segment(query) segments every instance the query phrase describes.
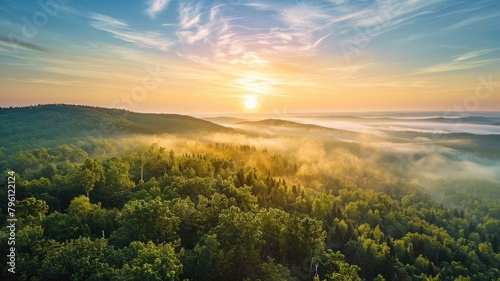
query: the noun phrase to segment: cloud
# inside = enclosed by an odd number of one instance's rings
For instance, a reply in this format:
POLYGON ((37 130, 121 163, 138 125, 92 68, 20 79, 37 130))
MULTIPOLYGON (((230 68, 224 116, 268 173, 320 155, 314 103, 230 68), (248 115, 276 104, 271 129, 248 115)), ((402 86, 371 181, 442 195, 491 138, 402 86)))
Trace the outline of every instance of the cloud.
POLYGON ((337 16, 333 18, 328 22, 329 24, 343 22, 343 21, 347 21, 353 19, 359 18, 364 15, 366 15, 369 11, 368 9, 364 9, 364 10, 354 12, 343 15, 337 16))
POLYGON ((75 80, 66 80, 46 79, 19 79, 5 78, 5 80, 18 82, 25 83, 45 84, 61 86, 86 86, 91 84, 91 83, 87 81, 75 80))
POLYGON ((202 13, 200 11, 202 7, 200 2, 194 6, 190 3, 181 3, 179 9, 179 17, 180 21, 179 24, 182 29, 186 29, 190 28, 194 26, 200 22, 202 13))
POLYGON ((150 0, 148 4, 150 5, 146 11, 146 12, 151 18, 155 18, 157 14, 161 12, 166 8, 167 8, 170 1, 171 0, 150 0))
POLYGON ((184 43, 190 45, 202 40, 206 40, 210 36, 212 32, 213 21, 214 21, 217 13, 216 8, 218 6, 212 7, 208 14, 210 18, 202 24, 202 16, 203 16, 201 3, 194 5, 191 3, 181 3, 178 10, 179 14, 179 29, 176 34, 183 44, 184 43))
POLYGON ((210 29, 207 27, 201 27, 194 32, 190 31, 179 31, 177 34, 181 40, 182 41, 188 44, 192 44, 198 41, 202 40, 206 38, 210 35, 210 29))
POLYGON ((213 70, 225 77, 224 85, 233 89, 233 93, 243 92, 279 96, 292 91, 293 87, 314 87, 312 83, 311 70, 298 75, 307 67, 306 58, 314 55, 316 51, 332 34, 326 30, 333 17, 315 5, 303 3, 282 5, 253 3, 239 4, 205 4, 198 2, 183 2, 179 5, 178 12, 179 16, 176 34, 183 47, 176 52, 179 56, 213 70))
POLYGON ((446 31, 458 29, 466 27, 487 20, 491 18, 498 18, 500 14, 496 13, 497 14, 483 15, 471 17, 468 18, 452 25, 444 29, 444 31, 446 31))
POLYGON ((481 59, 474 59, 495 51, 499 49, 486 49, 484 50, 478 50, 469 52, 456 56, 452 61, 435 65, 421 69, 416 73, 433 73, 454 71, 461 70, 477 68, 483 67, 500 61, 500 58, 490 59, 485 58, 481 59))
POLYGON ((12 39, 2 36, 0 36, 0 44, 4 45, 11 46, 16 49, 18 48, 16 47, 20 47, 27 50, 31 50, 39 52, 47 53, 51 52, 49 50, 41 46, 31 43, 18 40, 14 38, 12 39))
MULTIPOLYGON (((243 92, 254 92, 260 94, 280 95, 290 90, 286 83, 295 86, 294 93, 300 92, 297 83, 308 84, 320 88, 322 93, 326 92, 328 87, 363 87, 357 84, 373 87, 396 88, 408 88, 426 90, 437 87, 435 83, 421 79, 398 82, 373 72, 376 67, 360 70, 359 65, 367 66, 375 63, 368 52, 361 53, 351 67, 343 66, 339 61, 345 62, 339 51, 339 43, 349 44, 358 49, 367 48, 371 40, 375 44, 384 44, 374 38, 383 34, 387 35, 386 40, 401 43, 437 36, 436 33, 422 33, 417 24, 448 11, 456 11, 445 18, 448 23, 449 17, 465 16, 470 7, 463 7, 450 0, 418 0, 400 1, 388 0, 366 1, 328 1, 265 2, 261 3, 254 1, 247 3, 233 1, 228 4, 216 4, 208 2, 181 1, 178 10, 178 21, 176 33, 182 47, 176 50, 180 57, 227 76, 228 85, 238 88, 243 92), (288 73, 289 77, 272 77, 272 84, 262 79, 249 79, 245 76, 248 72, 266 74, 277 72, 288 73), (406 26, 410 32, 401 33, 406 26), (347 79, 360 78, 353 83, 347 79), (257 87, 247 87, 253 83, 257 87), (332 80, 341 82, 335 84, 332 80)), ((471 68, 490 63, 480 57, 468 57, 474 54, 463 54, 465 57, 457 56, 456 61, 449 65, 445 64, 438 66, 435 60, 429 65, 436 64, 436 68, 421 70, 430 72, 445 71, 458 68, 471 68)), ((439 24, 445 24, 443 18, 439 24)))
POLYGON ((347 0, 330 0, 330 2, 331 2, 338 5, 343 4, 349 1, 347 0))
POLYGON ((324 13, 319 7, 313 6, 309 4, 303 3, 298 3, 298 4, 285 8, 279 11, 281 20, 290 27, 295 28, 306 29, 313 28, 313 31, 316 29, 318 23, 325 21, 331 17, 324 13))
POLYGON ((91 26, 99 30, 111 33, 116 38, 128 42, 133 43, 139 47, 158 50, 168 50, 173 43, 160 32, 152 31, 141 31, 131 28, 124 22, 119 20, 102 14, 93 13, 90 15, 91 21, 91 26))
POLYGON ((344 38, 345 43, 351 40, 357 40, 361 33, 366 40, 362 40, 364 44, 365 41, 383 34, 400 28, 410 23, 417 18, 425 16, 430 14, 434 11, 448 7, 453 4, 453 1, 447 0, 433 0, 423 1, 419 0, 405 1, 383 0, 379 0, 370 4, 365 4, 361 6, 357 5, 344 5, 341 7, 347 7, 344 15, 339 16, 344 19, 344 25, 342 25, 342 30, 355 30, 354 34, 350 33, 352 38, 344 38))
POLYGON ((128 26, 125 22, 115 19, 115 18, 100 14, 94 13, 91 16, 91 18, 95 20, 96 24, 100 23, 103 25, 105 25, 117 27, 128 27, 128 26))
POLYGON ((331 16, 315 6, 305 3, 301 3, 284 7, 273 7, 269 5, 257 3, 244 4, 230 8, 231 16, 227 14, 228 6, 223 4, 204 6, 200 3, 195 4, 190 2, 179 5, 179 29, 176 34, 182 42, 190 45, 201 41, 209 44, 205 50, 205 56, 207 51, 213 51, 212 59, 231 64, 242 63, 255 66, 266 61, 265 57, 279 53, 283 55, 287 53, 293 56, 301 56, 307 53, 313 52, 330 33, 320 32, 331 20, 331 16), (265 25, 257 23, 265 21, 265 25), (249 64, 248 58, 253 58, 249 64))
POLYGON ((268 10, 272 10, 276 8, 274 6, 267 3, 258 3, 254 2, 256 3, 249 3, 241 4, 250 7, 252 7, 258 10, 262 10, 263 11, 268 10))
POLYGON ((422 39, 429 38, 429 37, 436 36, 436 33, 421 33, 419 34, 412 34, 409 36, 408 37, 394 40, 394 42, 398 42, 405 43, 422 39))

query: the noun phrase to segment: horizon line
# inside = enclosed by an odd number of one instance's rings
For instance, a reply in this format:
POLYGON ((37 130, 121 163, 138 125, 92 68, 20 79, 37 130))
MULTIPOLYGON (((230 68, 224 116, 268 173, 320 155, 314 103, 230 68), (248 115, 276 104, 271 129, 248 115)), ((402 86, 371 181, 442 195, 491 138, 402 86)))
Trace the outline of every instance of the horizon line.
MULTIPOLYGON (((12 105, 8 106, 0 106, 0 109, 27 108, 49 106, 65 106, 84 107, 104 109, 115 110, 121 110, 134 113, 147 114, 167 114, 190 115, 222 115, 226 114, 249 115, 276 114, 280 115, 297 114, 308 114, 312 113, 317 114, 325 114, 340 113, 344 114, 353 113, 357 114, 362 113, 435 113, 455 113, 459 114, 476 113, 500 113, 499 111, 486 110, 464 111, 442 110, 369 110, 351 110, 341 111, 337 110, 331 111, 288 111, 283 113, 281 112, 260 111, 246 112, 231 111, 223 112, 197 112, 187 111, 183 113, 148 111, 141 111, 124 108, 100 106, 96 105, 84 104, 60 103, 45 103, 41 104, 20 105, 16 106, 12 105)), ((225 117, 223 116, 215 116, 218 117, 225 117)))

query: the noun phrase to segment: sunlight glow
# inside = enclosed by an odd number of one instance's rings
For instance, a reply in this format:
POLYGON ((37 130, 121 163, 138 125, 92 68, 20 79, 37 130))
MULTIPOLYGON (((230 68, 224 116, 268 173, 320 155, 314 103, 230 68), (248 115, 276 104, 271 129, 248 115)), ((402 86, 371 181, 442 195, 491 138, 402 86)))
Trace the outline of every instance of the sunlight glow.
POLYGON ((246 108, 251 110, 256 108, 257 104, 257 101, 254 96, 245 96, 246 99, 244 104, 246 108))

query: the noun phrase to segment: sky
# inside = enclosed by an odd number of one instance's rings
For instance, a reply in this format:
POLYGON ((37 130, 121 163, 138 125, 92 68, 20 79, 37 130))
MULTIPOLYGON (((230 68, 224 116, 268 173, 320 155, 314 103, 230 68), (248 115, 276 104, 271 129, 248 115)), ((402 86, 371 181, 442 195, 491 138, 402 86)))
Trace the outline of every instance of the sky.
POLYGON ((410 111, 500 111, 500 0, 396 0, 250 1, 231 0, 211 1, 155 0, 135 1, 57 0, 23 1, 3 0, 0 7, 0 106, 19 106, 50 103, 82 104, 105 107, 115 107, 144 112, 203 113, 228 112, 313 112, 410 111))

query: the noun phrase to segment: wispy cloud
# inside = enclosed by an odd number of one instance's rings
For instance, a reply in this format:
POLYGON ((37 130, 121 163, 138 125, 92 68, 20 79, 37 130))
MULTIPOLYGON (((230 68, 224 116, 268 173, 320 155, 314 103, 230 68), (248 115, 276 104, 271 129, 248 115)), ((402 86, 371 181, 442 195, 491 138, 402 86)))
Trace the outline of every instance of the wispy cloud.
POLYGON ((355 11, 333 17, 328 23, 330 23, 328 24, 337 23, 359 18, 369 13, 369 11, 368 9, 364 9, 360 11, 355 11))
POLYGON ((305 3, 298 3, 298 4, 282 9, 279 12, 281 20, 290 27, 304 29, 315 28, 321 23, 326 21, 331 17, 322 10, 318 7, 305 3))
POLYGON ((417 73, 433 73, 454 71, 461 70, 478 68, 482 67, 499 62, 500 58, 479 58, 484 55, 499 50, 497 49, 487 49, 485 50, 478 50, 465 53, 457 56, 453 58, 450 62, 442 63, 425 68, 418 71, 417 73))
POLYGON ((63 86, 84 86, 92 84, 88 81, 76 80, 66 80, 46 79, 22 79, 4 78, 4 80, 19 82, 24 83, 46 84, 52 85, 63 86))
POLYGON ((371 30, 373 33, 373 37, 403 26, 418 17, 428 15, 432 11, 438 8, 449 5, 448 2, 451 0, 436 0, 418 1, 420 0, 406 1, 379 0, 371 7, 366 8, 371 12, 360 15, 354 22, 355 26, 371 30))
POLYGON ((444 31, 454 30, 459 29, 476 24, 480 23, 481 22, 492 18, 496 18, 500 17, 500 13, 496 13, 496 14, 483 15, 479 15, 465 19, 456 23, 451 25, 443 30, 444 31))
POLYGON ((150 17, 155 18, 157 14, 161 12, 166 8, 168 7, 170 0, 150 0, 148 3, 149 6, 146 12, 150 17))
POLYGON ((404 1, 382 0, 371 2, 366 2, 361 5, 354 5, 348 2, 341 6, 342 7, 340 15, 333 22, 337 24, 337 29, 341 30, 341 39, 344 44, 353 45, 357 47, 361 46, 366 47, 371 40, 381 35, 397 30, 413 23, 424 17, 428 16, 437 10, 449 8, 454 5, 454 1, 448 0, 429 0, 425 1, 419 0, 404 1), (339 27, 338 23, 342 24, 339 27))
POLYGON ((128 27, 128 24, 115 18, 100 14, 96 13, 92 13, 90 17, 94 20, 93 24, 91 25, 95 27, 95 25, 100 26, 104 26, 123 27, 128 27))
POLYGON ((197 42, 208 38, 212 32, 211 28, 212 28, 214 20, 215 9, 214 6, 210 12, 210 19, 204 23, 201 23, 202 17, 203 15, 201 2, 195 5, 191 3, 181 3, 178 10, 179 14, 179 29, 176 34, 182 42, 188 44, 192 44, 197 42))
POLYGON ((200 3, 195 4, 190 2, 179 5, 179 29, 176 34, 182 42, 188 45, 203 41, 207 47, 202 51, 198 48, 194 50, 190 50, 201 54, 189 57, 196 57, 203 53, 204 61, 213 60, 230 64, 242 64, 253 66, 265 64, 266 58, 277 54, 283 56, 287 54, 291 56, 301 56, 313 52, 330 34, 322 31, 328 23, 333 18, 318 7, 309 4, 301 3, 284 7, 273 7, 266 4, 252 3, 230 8, 236 16, 227 16, 227 6, 222 4, 209 6, 204 6, 200 3), (257 22, 261 19, 254 13, 241 13, 249 9, 254 9, 260 11, 264 10, 266 26, 253 23, 250 28, 249 22, 257 22), (207 52, 211 52, 210 56, 207 52))
POLYGON ((298 78, 298 74, 293 76, 271 75, 275 71, 296 71, 304 68, 298 61, 314 55, 316 51, 331 35, 327 30, 328 24, 332 21, 333 17, 319 7, 305 3, 283 5, 254 3, 250 3, 234 5, 222 4, 204 5, 199 2, 182 2, 178 8, 179 22, 176 34, 183 45, 178 55, 193 62, 215 70, 227 77, 229 82, 240 91, 271 95, 280 95, 295 85, 311 85, 309 74, 298 78))
POLYGON ((139 47, 166 51, 173 43, 169 39, 159 32, 155 31, 140 31, 130 27, 128 24, 123 21, 101 14, 93 13, 90 15, 91 21, 91 26, 99 30, 111 33, 116 38, 128 42, 133 43, 139 47))
POLYGON ((202 6, 201 3, 194 5, 191 3, 181 3, 178 12, 179 12, 180 26, 183 29, 187 29, 199 23, 201 19, 201 14, 202 16, 201 10, 202 6))
POLYGON ((241 4, 249 7, 252 7, 258 10, 264 10, 262 11, 269 10, 274 10, 275 8, 275 6, 274 6, 269 3, 259 3, 256 2, 252 3, 245 3, 241 4))
POLYGON ((29 42, 22 41, 17 38, 13 37, 12 39, 2 36, 0 36, 0 44, 10 46, 15 48, 16 50, 19 46, 20 47, 24 49, 40 52, 47 53, 51 52, 49 50, 39 45, 34 44, 29 42))
POLYGON ((423 39, 438 35, 435 33, 422 33, 418 34, 412 34, 409 36, 405 38, 397 39, 394 40, 394 42, 405 43, 409 42, 423 39))
POLYGON ((329 1, 338 5, 343 4, 349 1, 347 0, 331 0, 329 1))

